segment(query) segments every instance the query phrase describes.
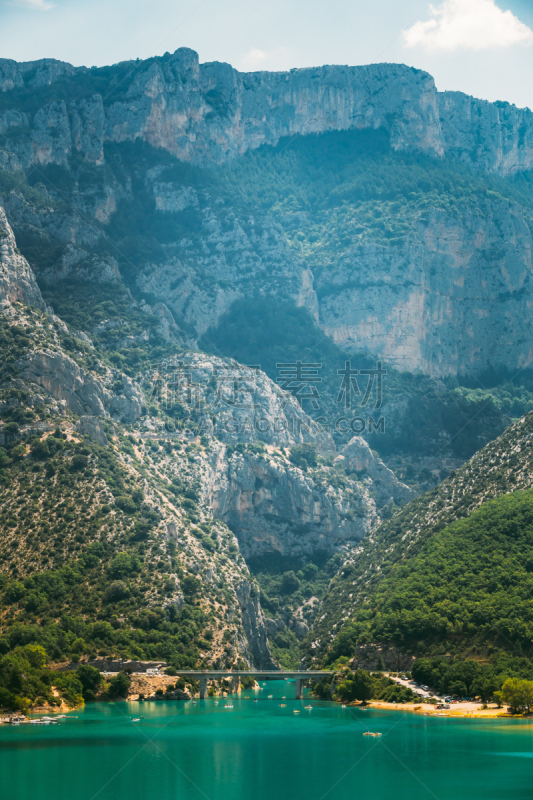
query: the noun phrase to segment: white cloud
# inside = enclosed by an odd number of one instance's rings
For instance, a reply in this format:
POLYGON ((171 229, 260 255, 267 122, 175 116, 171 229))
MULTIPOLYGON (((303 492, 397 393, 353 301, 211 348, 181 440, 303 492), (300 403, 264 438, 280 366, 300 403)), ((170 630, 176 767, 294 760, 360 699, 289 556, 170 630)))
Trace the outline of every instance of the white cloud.
POLYGON ((250 64, 256 64, 261 62, 265 60, 267 56, 265 52, 259 49, 253 49, 244 57, 243 61, 244 61, 250 64))
POLYGON ((54 7, 53 3, 46 2, 46 0, 18 0, 14 3, 16 5, 35 10, 46 11, 54 7))
POLYGON ((409 47, 420 46, 427 50, 449 51, 459 49, 479 50, 483 49, 507 47, 514 45, 533 45, 533 31, 523 23, 509 10, 503 11, 496 5, 495 0, 443 0, 439 6, 430 5, 431 19, 417 22, 403 33, 404 43, 409 47))

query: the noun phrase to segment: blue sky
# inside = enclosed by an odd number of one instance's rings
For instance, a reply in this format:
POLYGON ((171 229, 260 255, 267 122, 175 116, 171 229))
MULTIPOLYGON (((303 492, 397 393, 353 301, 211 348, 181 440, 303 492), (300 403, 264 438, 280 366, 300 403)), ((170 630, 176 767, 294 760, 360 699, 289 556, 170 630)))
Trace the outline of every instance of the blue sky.
POLYGON ((0 56, 20 60, 54 57, 78 65, 102 65, 135 58, 144 58, 187 46, 199 51, 201 61, 223 60, 242 70, 278 70, 325 64, 360 64, 385 61, 405 63, 431 72, 440 90, 457 89, 490 100, 507 100, 533 109, 533 0, 436 0, 429 4, 425 0, 259 0, 0 0, 0 56))

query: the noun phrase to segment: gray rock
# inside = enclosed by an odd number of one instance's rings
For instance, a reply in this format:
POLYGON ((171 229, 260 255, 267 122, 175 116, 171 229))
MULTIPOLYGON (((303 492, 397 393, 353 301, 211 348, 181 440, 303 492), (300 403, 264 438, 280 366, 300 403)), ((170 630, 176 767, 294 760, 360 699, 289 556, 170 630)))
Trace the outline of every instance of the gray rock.
POLYGON ((381 508, 392 501, 397 505, 402 505, 417 495, 412 489, 398 480, 394 474, 370 448, 367 442, 361 436, 355 436, 343 447, 339 455, 334 459, 334 463, 338 464, 344 467, 347 473, 356 473, 361 476, 367 475, 371 478, 373 491, 375 492, 377 505, 381 508))
MULTIPOLYGON (((457 92, 437 92, 433 79, 425 72, 399 64, 376 64, 365 66, 327 66, 272 73, 265 72, 241 73, 226 64, 217 62, 200 64, 196 52, 182 47, 174 53, 135 66, 127 80, 122 98, 103 107, 102 97, 88 86, 86 96, 68 104, 60 100, 41 107, 33 118, 30 139, 16 143, 23 165, 54 163, 64 164, 67 155, 75 149, 96 164, 102 162, 104 141, 123 141, 141 138, 156 147, 164 148, 183 160, 203 164, 227 160, 263 144, 276 144, 282 136, 357 128, 384 128, 389 131, 394 149, 417 150, 433 155, 456 154, 468 164, 504 175, 533 166, 533 113, 508 104, 480 101, 457 92)), ((9 59, 0 59, 0 90, 5 92, 25 86, 37 90, 62 78, 73 82, 90 71, 50 59, 20 64, 9 59)), ((161 191, 165 209, 183 208, 190 198, 171 188, 161 191)))
POLYGON ((18 252, 14 235, 6 217, 4 209, 0 207, 0 307, 17 302, 38 308, 44 311, 46 307, 32 271, 26 259, 18 252))
POLYGON ((248 649, 250 662, 253 667, 263 669, 277 669, 278 667, 272 656, 268 642, 267 633, 265 622, 259 600, 259 592, 252 593, 252 584, 248 581, 244 581, 234 588, 240 607, 242 623, 246 640, 241 642, 241 652, 248 649))
POLYGON ((102 382, 83 369, 71 358, 61 351, 41 350, 30 352, 15 364, 20 378, 41 386, 54 398, 65 403, 72 412, 81 416, 101 416, 116 415, 124 421, 132 421, 140 416, 143 400, 141 390, 126 376, 121 376, 124 386, 123 395, 116 395, 106 388, 102 382))
POLYGON ((328 469, 319 469, 307 474, 284 459, 270 454, 235 453, 228 459, 224 448, 214 450, 206 479, 205 496, 215 517, 223 520, 237 536, 242 554, 247 558, 273 553, 289 556, 311 555, 321 551, 331 553, 363 538, 379 520, 375 504, 370 496, 368 488, 353 480, 346 480, 346 489, 333 489, 329 483, 330 475, 328 469))
POLYGON ((98 444, 102 446, 107 446, 108 440, 100 420, 96 417, 90 416, 82 416, 75 425, 75 429, 79 432, 85 435, 98 444))

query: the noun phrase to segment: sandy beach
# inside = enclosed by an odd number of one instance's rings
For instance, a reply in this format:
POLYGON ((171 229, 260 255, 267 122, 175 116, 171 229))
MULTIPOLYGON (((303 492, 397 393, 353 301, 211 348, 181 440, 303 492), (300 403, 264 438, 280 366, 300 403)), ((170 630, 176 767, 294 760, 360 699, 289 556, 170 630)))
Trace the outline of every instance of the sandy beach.
MULTIPOLYGON (((451 705, 449 709, 437 709, 434 705, 426 703, 390 703, 378 701, 368 703, 366 708, 383 709, 399 711, 408 711, 428 716, 451 717, 468 717, 499 718, 503 717, 512 718, 516 718, 521 715, 512 715, 503 707, 499 707, 495 704, 488 704, 486 708, 479 702, 461 702, 451 705)), ((362 704, 350 704, 362 708, 362 704)))

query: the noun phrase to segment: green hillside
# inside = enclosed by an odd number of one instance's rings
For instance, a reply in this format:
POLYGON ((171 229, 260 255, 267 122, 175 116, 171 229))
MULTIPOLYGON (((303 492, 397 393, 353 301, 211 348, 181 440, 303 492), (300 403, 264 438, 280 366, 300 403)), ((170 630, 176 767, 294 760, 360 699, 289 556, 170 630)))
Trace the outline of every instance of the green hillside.
POLYGON ((323 602, 323 615, 312 631, 309 640, 320 639, 320 649, 307 652, 322 661, 352 654, 356 644, 372 642, 389 643, 414 654, 473 653, 484 654, 505 650, 519 654, 530 654, 533 636, 531 609, 533 556, 532 519, 532 462, 533 418, 531 414, 515 424, 436 488, 411 502, 373 532, 344 564, 331 584, 323 602))

